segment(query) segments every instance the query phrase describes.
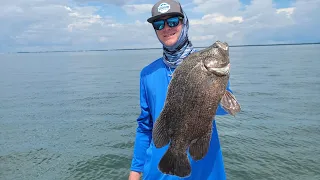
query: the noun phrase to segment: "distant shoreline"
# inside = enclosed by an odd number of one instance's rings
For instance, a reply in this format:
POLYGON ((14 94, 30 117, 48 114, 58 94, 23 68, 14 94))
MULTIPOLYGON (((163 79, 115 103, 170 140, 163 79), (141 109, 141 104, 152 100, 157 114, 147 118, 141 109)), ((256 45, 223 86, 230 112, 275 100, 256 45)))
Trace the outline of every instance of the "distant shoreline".
MULTIPOLYGON (((9 52, 8 52, 9 54, 22 53, 54 53, 71 52, 86 52, 103 51, 120 51, 137 50, 146 50, 163 49, 161 48, 124 48, 122 49, 115 49, 95 50, 79 50, 61 51, 37 51, 31 52, 27 51, 9 52)), ((313 45, 320 44, 320 42, 315 42, 317 43, 294 43, 276 44, 264 44, 240 45, 230 45, 230 47, 250 47, 267 46, 280 46, 297 45, 313 45)), ((205 47, 197 46, 199 47, 194 47, 197 48, 207 48, 205 47)))

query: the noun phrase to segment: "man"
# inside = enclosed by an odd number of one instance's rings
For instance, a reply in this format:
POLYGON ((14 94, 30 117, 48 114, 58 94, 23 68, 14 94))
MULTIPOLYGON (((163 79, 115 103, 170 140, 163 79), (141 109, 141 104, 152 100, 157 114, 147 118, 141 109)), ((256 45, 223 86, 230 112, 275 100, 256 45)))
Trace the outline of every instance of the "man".
MULTIPOLYGON (((163 57, 156 60, 147 66, 143 68, 140 74, 140 99, 141 113, 137 120, 138 125, 137 129, 130 175, 128 180, 133 180, 140 179, 142 174, 143 179, 152 180, 169 180, 182 179, 180 177, 164 174, 158 170, 158 164, 161 158, 167 150, 168 145, 159 149, 154 146, 152 139, 152 132, 153 126, 161 111, 164 105, 168 86, 175 68, 182 62, 184 58, 195 51, 188 37, 189 21, 179 2, 172 0, 161 0, 152 7, 152 16, 148 20, 152 25, 159 40, 163 45, 163 57)), ((226 179, 221 149, 215 122, 214 121, 212 136, 208 153, 202 160, 196 162, 189 158, 191 164, 192 172, 190 176, 183 179, 206 180, 222 180, 226 179)), ((217 111, 217 115, 228 114, 219 106, 217 111)), ((231 91, 228 84, 227 90, 231 91)))

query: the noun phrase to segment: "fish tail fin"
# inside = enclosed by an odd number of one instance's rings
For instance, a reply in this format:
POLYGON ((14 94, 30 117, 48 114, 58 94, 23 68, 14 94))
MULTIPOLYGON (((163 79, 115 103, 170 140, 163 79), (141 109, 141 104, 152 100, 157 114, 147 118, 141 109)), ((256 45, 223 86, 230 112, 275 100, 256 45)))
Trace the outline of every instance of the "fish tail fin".
POLYGON ((159 170, 165 174, 169 174, 174 175, 181 177, 186 177, 190 175, 191 173, 191 167, 187 154, 188 153, 174 152, 173 148, 169 147, 169 148, 164 155, 160 161, 159 165, 158 166, 159 170))

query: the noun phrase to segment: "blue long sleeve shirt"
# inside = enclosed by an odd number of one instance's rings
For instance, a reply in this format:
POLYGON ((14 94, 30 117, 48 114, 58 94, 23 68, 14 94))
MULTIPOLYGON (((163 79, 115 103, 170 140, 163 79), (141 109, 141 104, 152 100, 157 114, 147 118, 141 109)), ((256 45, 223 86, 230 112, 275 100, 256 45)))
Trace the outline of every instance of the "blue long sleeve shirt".
MULTIPOLYGON (((164 174, 158 170, 158 164, 168 147, 168 145, 161 148, 156 148, 152 140, 152 130, 156 120, 160 114, 165 102, 168 86, 171 79, 170 71, 163 62, 162 58, 160 58, 143 68, 140 74, 140 101, 141 111, 140 115, 137 119, 138 126, 136 132, 136 136, 131 167, 131 171, 142 172, 143 179, 150 180, 175 180, 179 179, 194 180, 225 180, 226 178, 222 154, 218 135, 215 120, 213 120, 213 125, 212 136, 208 153, 203 159, 196 162, 188 155, 191 165, 192 171, 190 176, 186 178, 180 178, 176 176, 168 175, 164 174)), ((228 113, 219 106, 217 110, 217 115, 224 115, 228 113)), ((232 92, 228 82, 227 90, 232 92)))

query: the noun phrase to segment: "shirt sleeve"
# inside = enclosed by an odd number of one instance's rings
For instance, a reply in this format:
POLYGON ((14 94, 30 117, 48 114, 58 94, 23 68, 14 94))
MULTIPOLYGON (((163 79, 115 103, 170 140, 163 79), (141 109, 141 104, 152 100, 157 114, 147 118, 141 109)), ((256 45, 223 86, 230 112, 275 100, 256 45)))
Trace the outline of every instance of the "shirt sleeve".
MULTIPOLYGON (((216 113, 216 115, 225 115, 229 113, 222 108, 220 103, 219 103, 216 113)), ((227 90, 228 91, 232 93, 233 93, 230 87, 230 82, 229 80, 226 88, 227 90)))
POLYGON ((144 81, 144 77, 140 74, 140 106, 141 112, 138 118, 137 119, 137 125, 135 141, 133 152, 133 156, 131 164, 131 171, 141 172, 143 171, 146 154, 146 151, 150 144, 152 136, 152 132, 153 122, 151 118, 150 111, 150 107, 149 109, 146 93, 147 95, 144 81))

